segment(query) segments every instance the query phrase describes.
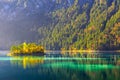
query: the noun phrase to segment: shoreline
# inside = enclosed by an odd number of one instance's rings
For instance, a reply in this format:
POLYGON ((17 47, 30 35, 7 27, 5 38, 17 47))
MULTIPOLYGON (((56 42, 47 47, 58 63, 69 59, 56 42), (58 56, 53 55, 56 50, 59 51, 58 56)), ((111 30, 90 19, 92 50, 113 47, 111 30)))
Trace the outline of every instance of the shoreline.
MULTIPOLYGON (((111 51, 105 51, 105 50, 102 51, 102 50, 64 50, 64 51, 61 51, 61 50, 45 50, 44 53, 49 53, 49 52, 61 52, 61 53, 65 53, 68 52, 68 53, 95 53, 95 52, 98 52, 99 53, 109 52, 109 53, 116 52, 116 53, 120 53, 120 50, 111 50, 111 51)), ((13 54, 9 53, 7 54, 7 56, 13 56, 13 54)), ((34 55, 34 54, 30 54, 30 55, 34 55)), ((9 52, 9 51, 8 51, 9 52)))
POLYGON ((63 50, 65 51, 57 50, 45 50, 45 52, 116 52, 120 52, 120 50, 109 50, 111 51, 105 50, 107 51, 103 50, 104 51, 100 50, 63 50))

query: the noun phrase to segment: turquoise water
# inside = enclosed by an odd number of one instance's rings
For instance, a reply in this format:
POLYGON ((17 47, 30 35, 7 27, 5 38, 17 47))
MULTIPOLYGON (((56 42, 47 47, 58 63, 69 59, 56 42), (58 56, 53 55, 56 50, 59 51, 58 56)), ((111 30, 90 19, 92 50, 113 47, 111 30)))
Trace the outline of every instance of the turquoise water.
POLYGON ((111 52, 99 53, 62 53, 62 54, 59 52, 49 52, 45 55, 40 57, 41 56, 23 56, 9 57, 5 55, 9 52, 5 51, 0 51, 0 80, 119 80, 120 78, 120 53, 111 52))

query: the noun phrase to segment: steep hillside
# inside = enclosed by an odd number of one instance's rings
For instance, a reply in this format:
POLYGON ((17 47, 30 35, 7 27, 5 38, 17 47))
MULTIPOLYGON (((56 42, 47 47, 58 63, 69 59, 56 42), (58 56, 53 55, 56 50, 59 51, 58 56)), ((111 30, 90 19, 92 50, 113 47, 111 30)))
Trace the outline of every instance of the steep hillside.
MULTIPOLYGON (((51 49, 60 50, 61 48, 64 49, 70 49, 74 48, 83 50, 87 49, 94 50, 115 50, 120 49, 120 1, 118 0, 74 0, 74 3, 70 6, 66 8, 61 8, 52 12, 51 13, 50 15, 52 16, 53 22, 49 25, 39 28, 39 34, 41 35, 43 34, 42 38, 41 36, 39 42, 44 45, 47 49, 51 49)), ((58 0, 60 1, 62 0, 58 0)))
POLYGON ((65 49, 74 49, 89 50, 87 49, 94 50, 119 50, 120 48, 120 1, 118 0, 0 0, 0 37, 2 37, 0 40, 0 44, 1 44, 0 48, 4 46, 4 47, 8 47, 13 44, 21 43, 25 41, 28 42, 34 42, 39 43, 43 45, 48 49, 56 50, 65 49))

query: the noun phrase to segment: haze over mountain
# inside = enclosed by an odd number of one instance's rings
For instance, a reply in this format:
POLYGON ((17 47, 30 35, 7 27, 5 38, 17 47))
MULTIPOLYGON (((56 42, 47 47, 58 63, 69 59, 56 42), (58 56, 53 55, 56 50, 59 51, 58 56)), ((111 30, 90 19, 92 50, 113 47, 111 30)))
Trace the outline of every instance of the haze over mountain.
MULTIPOLYGON (((17 43, 24 42, 22 41, 32 42, 36 41, 36 43, 38 39, 37 32, 38 34, 37 29, 41 26, 47 24, 49 24, 51 21, 50 17, 48 16, 49 12, 50 12, 57 9, 58 7, 59 9, 59 5, 55 3, 57 2, 54 0, 39 0, 33 1, 35 0, 0 0, 0 38, 1 36, 0 43, 1 44, 0 47, 3 48, 7 48, 5 47, 9 48, 10 45, 17 43)), ((70 4, 72 3, 68 2, 70 6, 70 4)), ((60 5, 61 7, 64 5, 60 5)))
MULTIPOLYGON (((3 48, 9 48, 9 46, 17 42, 18 43, 25 41, 31 42, 32 41, 36 41, 36 36, 35 36, 37 33, 36 27, 40 26, 47 23, 46 19, 47 20, 50 18, 43 13, 47 13, 48 9, 44 9, 43 4, 46 4, 44 0, 36 0, 34 3, 34 0, 0 0, 0 38, 1 36, 0 43, 1 44, 0 47, 3 48)), ((49 5, 46 6, 49 7, 49 5)))
POLYGON ((48 49, 55 49, 59 50, 62 48, 68 49, 72 48, 81 49, 107 49, 105 50, 119 49, 120 45, 120 29, 119 31, 120 23, 120 1, 118 0, 0 0, 0 48, 9 48, 12 44, 16 44, 19 43, 26 41, 27 42, 35 42, 39 43, 43 45, 48 49))

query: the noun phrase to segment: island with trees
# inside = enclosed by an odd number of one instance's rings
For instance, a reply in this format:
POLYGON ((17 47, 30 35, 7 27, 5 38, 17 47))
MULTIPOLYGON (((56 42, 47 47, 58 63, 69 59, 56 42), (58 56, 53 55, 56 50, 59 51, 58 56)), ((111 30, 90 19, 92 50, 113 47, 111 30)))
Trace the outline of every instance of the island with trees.
POLYGON ((35 43, 28 43, 24 42, 24 43, 17 45, 15 45, 11 46, 10 51, 9 55, 8 53, 9 56, 20 55, 44 55, 44 50, 43 46, 39 45, 35 43))

